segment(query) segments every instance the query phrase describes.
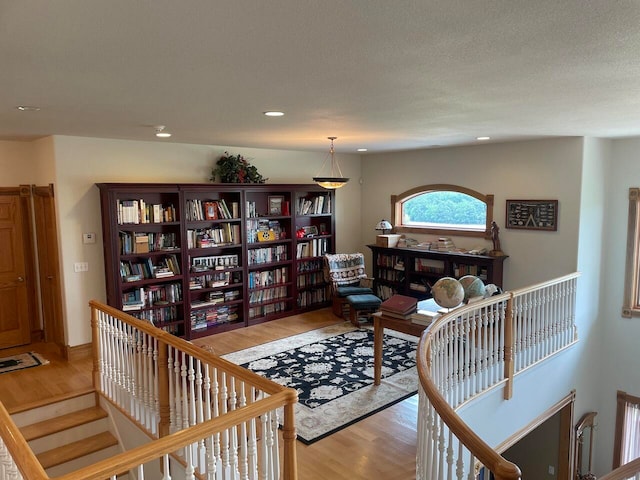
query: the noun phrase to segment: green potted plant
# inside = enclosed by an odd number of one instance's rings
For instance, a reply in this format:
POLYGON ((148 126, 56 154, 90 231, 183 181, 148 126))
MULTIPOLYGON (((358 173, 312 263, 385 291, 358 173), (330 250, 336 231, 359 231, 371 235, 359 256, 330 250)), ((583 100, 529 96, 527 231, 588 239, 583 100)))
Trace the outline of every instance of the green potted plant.
POLYGON ((216 166, 211 173, 210 181, 215 182, 218 178, 221 183, 265 183, 267 179, 262 176, 258 171, 256 167, 252 165, 240 154, 232 155, 225 151, 223 156, 216 162, 216 166))

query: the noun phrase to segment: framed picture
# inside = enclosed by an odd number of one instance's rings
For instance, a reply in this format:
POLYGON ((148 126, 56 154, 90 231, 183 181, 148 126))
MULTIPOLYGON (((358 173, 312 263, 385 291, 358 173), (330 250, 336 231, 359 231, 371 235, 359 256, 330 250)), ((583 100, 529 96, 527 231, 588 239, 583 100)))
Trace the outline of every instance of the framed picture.
POLYGON ((540 230, 557 231, 558 215, 558 200, 506 200, 506 227, 514 229, 540 230))
POLYGON ((274 195, 268 197, 268 211, 270 215, 282 215, 282 208, 284 200, 284 196, 274 195))
POLYGON ((203 203, 205 219, 207 220, 218 219, 218 207, 216 202, 208 201, 210 202, 205 202, 203 203))

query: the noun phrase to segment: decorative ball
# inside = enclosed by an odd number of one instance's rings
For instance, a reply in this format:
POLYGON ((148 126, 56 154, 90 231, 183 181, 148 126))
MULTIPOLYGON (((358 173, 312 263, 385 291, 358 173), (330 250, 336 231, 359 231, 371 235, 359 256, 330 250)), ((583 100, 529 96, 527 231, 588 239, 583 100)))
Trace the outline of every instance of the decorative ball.
POLYGON ((435 302, 440 306, 446 308, 453 308, 461 304, 464 298, 464 289, 461 283, 453 277, 444 277, 440 279, 432 286, 431 291, 435 302))
POLYGON ((482 280, 478 277, 471 275, 466 275, 458 279, 464 290, 464 297, 463 301, 466 302, 471 298, 478 297, 483 297, 485 294, 485 286, 482 280))

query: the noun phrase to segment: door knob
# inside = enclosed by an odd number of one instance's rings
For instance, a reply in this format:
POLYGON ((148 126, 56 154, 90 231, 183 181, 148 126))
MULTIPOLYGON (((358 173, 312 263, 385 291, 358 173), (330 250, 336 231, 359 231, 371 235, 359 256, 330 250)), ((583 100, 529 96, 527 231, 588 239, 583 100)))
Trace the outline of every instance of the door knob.
POLYGON ((47 276, 47 279, 52 280, 54 277, 51 275, 47 276))
POLYGON ((20 276, 20 277, 17 278, 17 281, 20 282, 24 282, 24 278, 20 276))

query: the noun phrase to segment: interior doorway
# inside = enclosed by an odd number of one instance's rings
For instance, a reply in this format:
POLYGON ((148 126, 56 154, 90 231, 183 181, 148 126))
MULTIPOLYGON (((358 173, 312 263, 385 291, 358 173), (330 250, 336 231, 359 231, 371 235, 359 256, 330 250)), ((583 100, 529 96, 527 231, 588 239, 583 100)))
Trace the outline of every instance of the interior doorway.
POLYGON ((56 344, 61 351, 65 346, 56 219, 53 184, 44 187, 24 185, 13 187, 0 187, 0 349, 9 348, 43 340, 56 344))
POLYGON ((0 348, 7 348, 30 343, 32 325, 38 321, 35 282, 31 222, 31 188, 25 185, 17 187, 0 187, 0 348))
MULTIPOLYGON (((574 413, 575 391, 572 392, 537 418, 526 427, 495 448, 506 459, 520 467, 523 479, 543 478, 551 480, 573 480, 575 452, 573 448, 574 436, 573 419, 574 413)), ((482 467, 478 476, 478 480, 490 480, 494 477, 482 467)))
POLYGON ((56 214, 53 183, 47 186, 32 186, 35 224, 39 279, 42 320, 45 341, 54 343, 61 349, 65 347, 64 327, 63 322, 61 285, 56 214))

